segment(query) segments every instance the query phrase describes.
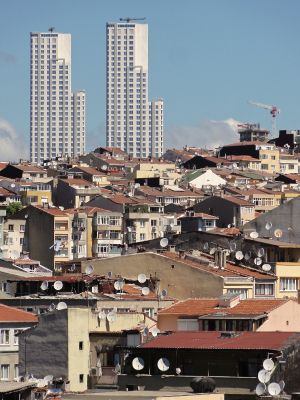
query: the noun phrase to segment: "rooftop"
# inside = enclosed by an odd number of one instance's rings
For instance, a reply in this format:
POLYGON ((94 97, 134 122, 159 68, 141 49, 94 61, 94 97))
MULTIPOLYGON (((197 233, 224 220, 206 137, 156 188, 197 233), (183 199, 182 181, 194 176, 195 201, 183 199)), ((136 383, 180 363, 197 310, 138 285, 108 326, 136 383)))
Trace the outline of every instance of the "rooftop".
POLYGON ((0 304, 0 321, 1 323, 6 322, 38 322, 38 319, 36 315, 19 309, 0 304))

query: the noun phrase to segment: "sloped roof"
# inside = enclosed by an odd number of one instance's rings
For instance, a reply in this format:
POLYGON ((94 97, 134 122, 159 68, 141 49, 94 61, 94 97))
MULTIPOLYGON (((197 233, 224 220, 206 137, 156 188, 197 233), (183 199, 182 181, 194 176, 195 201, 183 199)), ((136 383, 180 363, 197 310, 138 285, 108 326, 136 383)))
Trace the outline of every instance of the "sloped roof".
POLYGON ((141 346, 141 348, 150 349, 168 348, 169 349, 177 348, 188 349, 216 349, 247 350, 259 349, 264 350, 281 350, 295 342, 300 341, 300 333, 282 332, 240 332, 237 336, 229 337, 222 337, 219 331, 186 331, 184 332, 178 332, 168 335, 162 335, 141 346))
POLYGON ((38 322, 38 319, 36 315, 16 308, 7 306, 2 304, 0 304, 0 322, 38 322))

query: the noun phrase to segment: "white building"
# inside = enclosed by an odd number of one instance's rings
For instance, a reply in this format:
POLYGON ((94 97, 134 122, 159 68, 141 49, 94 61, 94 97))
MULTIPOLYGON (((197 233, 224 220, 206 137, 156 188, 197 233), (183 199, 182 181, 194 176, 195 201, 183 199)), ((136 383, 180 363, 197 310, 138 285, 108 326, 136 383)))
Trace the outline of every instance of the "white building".
POLYGON ((52 28, 46 33, 31 33, 31 41, 30 90, 31 94, 30 101, 30 158, 32 162, 40 163, 45 159, 49 159, 63 155, 74 157, 85 152, 85 91, 79 91, 72 93, 71 88, 71 34, 52 32, 52 28))
POLYGON ((162 99, 155 101, 148 102, 148 24, 132 23, 129 19, 127 23, 107 23, 106 28, 107 53, 106 66, 107 95, 106 100, 106 146, 119 147, 134 157, 159 157, 163 154, 164 126, 163 115, 164 105, 162 99))

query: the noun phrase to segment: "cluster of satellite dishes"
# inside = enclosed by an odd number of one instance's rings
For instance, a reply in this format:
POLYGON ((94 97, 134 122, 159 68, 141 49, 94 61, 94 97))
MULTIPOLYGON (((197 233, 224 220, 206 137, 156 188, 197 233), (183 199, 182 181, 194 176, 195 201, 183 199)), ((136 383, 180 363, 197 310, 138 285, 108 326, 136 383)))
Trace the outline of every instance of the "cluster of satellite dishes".
POLYGON ((259 382, 255 390, 257 396, 265 396, 263 395, 277 396, 283 392, 285 385, 284 381, 282 380, 278 382, 270 382, 271 380, 272 374, 276 367, 275 362, 270 358, 268 358, 263 361, 263 368, 258 373, 258 378, 259 382))
MULTIPOLYGON (((272 236, 271 232, 269 236, 271 237, 273 236, 278 239, 282 237, 283 233, 283 232, 281 229, 277 228, 273 230, 273 234, 272 236)), ((259 236, 258 232, 256 231, 251 231, 249 235, 251 239, 257 239, 259 236)), ((265 229, 268 231, 272 231, 271 230, 273 226, 273 225, 271 221, 267 221, 265 225, 265 229)))
POLYGON ((98 316, 99 320, 103 321, 106 320, 111 323, 115 322, 117 318, 117 314, 116 311, 112 310, 107 313, 103 310, 99 312, 98 316))
MULTIPOLYGON (((169 370, 170 366, 170 362, 167 358, 163 357, 161 358, 159 358, 156 364, 158 369, 162 372, 166 372, 169 370)), ((141 371, 144 369, 145 365, 143 358, 139 357, 135 357, 132 361, 132 365, 133 369, 137 371, 141 371)), ((182 373, 181 372, 180 368, 176 368, 176 373, 178 374, 182 373)))

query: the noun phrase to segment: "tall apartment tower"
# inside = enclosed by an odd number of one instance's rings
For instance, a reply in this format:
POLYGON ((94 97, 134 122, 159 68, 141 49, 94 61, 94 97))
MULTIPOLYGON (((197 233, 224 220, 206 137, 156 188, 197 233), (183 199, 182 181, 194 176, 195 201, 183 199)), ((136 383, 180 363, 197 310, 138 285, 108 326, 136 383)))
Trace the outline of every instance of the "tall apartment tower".
POLYGON ((59 156, 68 156, 73 158, 85 152, 85 91, 77 91, 72 94, 71 87, 71 34, 53 32, 52 27, 47 33, 30 33, 31 60, 30 71, 30 158, 32 162, 40 163, 45 159, 49 159, 59 156))
POLYGON ((141 23, 131 23, 129 19, 127 23, 106 23, 106 41, 107 45, 106 74, 107 87, 106 104, 106 146, 120 147, 133 157, 160 157, 163 152, 164 128, 164 104, 162 99, 148 102, 148 25, 141 23))

